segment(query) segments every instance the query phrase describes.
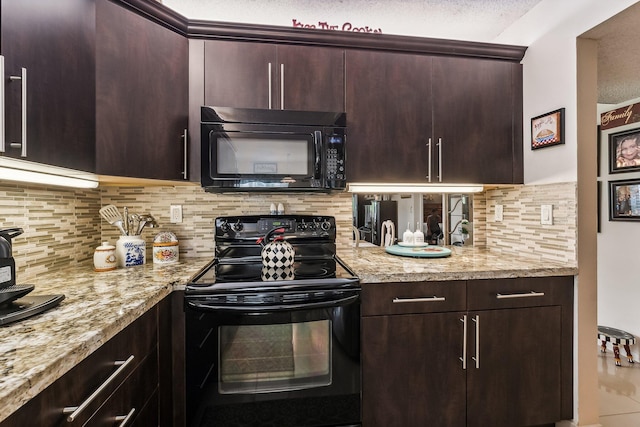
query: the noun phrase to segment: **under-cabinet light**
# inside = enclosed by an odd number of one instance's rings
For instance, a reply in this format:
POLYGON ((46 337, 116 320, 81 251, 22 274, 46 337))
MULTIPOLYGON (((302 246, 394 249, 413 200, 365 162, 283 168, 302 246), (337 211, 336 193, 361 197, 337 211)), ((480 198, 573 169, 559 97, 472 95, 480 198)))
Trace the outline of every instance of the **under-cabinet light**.
POLYGON ((8 180, 12 181, 78 188, 97 188, 99 184, 97 177, 93 174, 76 170, 45 165, 37 163, 4 157, 0 157, 0 180, 8 180))
POLYGON ((483 186, 476 184, 451 184, 429 183, 399 183, 391 184, 369 183, 356 183, 348 183, 348 191, 354 193, 364 193, 368 194, 377 193, 474 193, 483 191, 483 186))

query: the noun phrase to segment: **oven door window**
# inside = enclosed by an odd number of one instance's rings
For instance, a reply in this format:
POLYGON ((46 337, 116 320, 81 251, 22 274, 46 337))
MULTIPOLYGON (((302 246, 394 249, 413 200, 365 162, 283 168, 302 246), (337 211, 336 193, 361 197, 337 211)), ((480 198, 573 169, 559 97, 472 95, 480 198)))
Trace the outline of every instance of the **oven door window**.
POLYGON ((219 326, 219 394, 260 393, 305 389, 330 385, 332 381, 331 346, 331 320, 319 320, 306 322, 283 324, 219 326))
POLYGON ((265 177, 312 177, 314 165, 311 160, 315 159, 313 134, 306 134, 231 132, 225 132, 217 136, 215 153, 216 157, 215 163, 217 173, 213 176, 226 177, 244 176, 265 177))

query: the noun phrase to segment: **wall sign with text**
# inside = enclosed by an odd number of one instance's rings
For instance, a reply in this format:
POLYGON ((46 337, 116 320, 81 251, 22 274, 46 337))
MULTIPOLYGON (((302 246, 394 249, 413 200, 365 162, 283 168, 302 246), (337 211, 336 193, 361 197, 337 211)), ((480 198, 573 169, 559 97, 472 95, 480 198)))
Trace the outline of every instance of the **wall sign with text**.
POLYGON ((640 104, 631 104, 631 105, 612 110, 601 114, 601 129, 604 130, 632 123, 640 122, 640 104))
POLYGON ((305 23, 301 22, 296 19, 292 19, 292 26, 295 28, 302 28, 317 29, 326 30, 343 31, 354 32, 377 33, 382 33, 382 30, 379 28, 374 28, 367 26, 362 26, 354 24, 350 22, 346 22, 341 24, 335 24, 324 21, 320 21, 316 23, 305 23))

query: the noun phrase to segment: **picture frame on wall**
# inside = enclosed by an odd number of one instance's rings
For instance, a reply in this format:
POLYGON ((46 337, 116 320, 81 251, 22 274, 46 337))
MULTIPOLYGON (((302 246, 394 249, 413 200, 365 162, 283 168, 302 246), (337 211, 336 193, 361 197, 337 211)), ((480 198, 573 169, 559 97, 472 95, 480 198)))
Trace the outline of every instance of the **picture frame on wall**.
POLYGON ((609 145, 608 149, 609 155, 609 173, 618 173, 636 171, 640 171, 640 127, 633 129, 609 134, 609 145))
POLYGON ((564 108, 560 108, 560 109, 549 112, 531 119, 531 149, 533 150, 561 144, 564 144, 564 108))
POLYGON ((640 221, 640 179, 609 181, 609 221, 640 221))

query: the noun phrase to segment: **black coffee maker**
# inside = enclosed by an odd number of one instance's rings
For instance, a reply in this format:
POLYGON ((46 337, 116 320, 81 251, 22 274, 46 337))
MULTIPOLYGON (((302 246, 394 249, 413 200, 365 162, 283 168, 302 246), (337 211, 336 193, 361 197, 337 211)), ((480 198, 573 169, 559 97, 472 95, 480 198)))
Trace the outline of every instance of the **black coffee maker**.
POLYGON ((34 289, 34 285, 16 285, 16 267, 12 252, 12 239, 23 233, 23 229, 19 228, 6 228, 0 230, 0 325, 2 325, 26 318, 44 311, 56 305, 64 299, 64 295, 29 296, 21 299, 23 297, 34 289))
POLYGON ((12 239, 23 233, 23 229, 19 228, 8 228, 4 229, 0 229, 0 304, 14 300, 24 295, 33 290, 34 286, 32 285, 16 286, 16 272, 15 261, 12 255, 12 239))

